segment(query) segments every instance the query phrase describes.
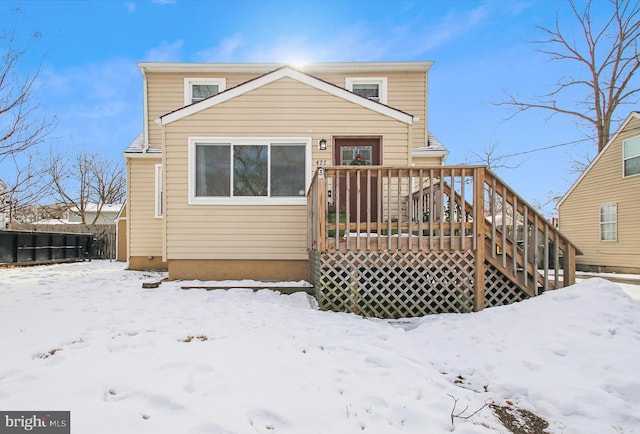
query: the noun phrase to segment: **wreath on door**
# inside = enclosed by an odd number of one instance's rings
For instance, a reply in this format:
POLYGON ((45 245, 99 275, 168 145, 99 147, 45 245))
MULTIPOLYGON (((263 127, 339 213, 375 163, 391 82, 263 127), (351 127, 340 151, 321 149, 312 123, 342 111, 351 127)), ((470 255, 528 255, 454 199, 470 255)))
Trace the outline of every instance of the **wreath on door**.
POLYGON ((366 164, 361 155, 359 154, 357 154, 353 161, 352 159, 351 165, 364 165, 366 164))

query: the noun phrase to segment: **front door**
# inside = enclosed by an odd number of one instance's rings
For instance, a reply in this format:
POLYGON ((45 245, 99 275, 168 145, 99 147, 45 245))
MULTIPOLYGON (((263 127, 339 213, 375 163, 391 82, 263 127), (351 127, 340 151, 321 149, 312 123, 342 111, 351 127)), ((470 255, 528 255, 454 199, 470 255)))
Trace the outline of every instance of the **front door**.
MULTIPOLYGON (((334 165, 339 166, 381 166, 381 137, 334 137, 334 165)), ((366 222, 368 214, 371 222, 377 221, 377 207, 378 183, 377 174, 371 174, 370 190, 368 186, 366 171, 352 171, 349 177, 349 207, 350 221, 355 223, 358 219, 357 211, 358 203, 358 191, 360 200, 360 222, 366 222), (360 186, 358 190, 358 176, 360 186)), ((346 175, 340 178, 341 191, 337 191, 338 203, 341 212, 346 212, 347 206, 347 186, 346 175)))

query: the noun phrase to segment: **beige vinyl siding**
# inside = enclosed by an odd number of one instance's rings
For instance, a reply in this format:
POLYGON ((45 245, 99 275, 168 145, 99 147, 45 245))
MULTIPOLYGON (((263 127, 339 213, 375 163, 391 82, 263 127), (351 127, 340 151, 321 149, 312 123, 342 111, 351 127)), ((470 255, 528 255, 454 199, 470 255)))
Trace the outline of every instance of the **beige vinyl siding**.
POLYGON ((387 105, 403 111, 415 116, 418 120, 413 126, 414 130, 412 147, 419 147, 426 146, 425 138, 426 126, 426 103, 427 91, 426 74, 422 72, 373 72, 371 73, 327 74, 319 73, 311 74, 317 77, 343 88, 345 87, 345 79, 348 77, 387 77, 387 105))
POLYGON ((288 78, 284 78, 260 88, 172 123, 165 127, 166 141, 166 158, 165 169, 167 209, 166 213, 167 259, 253 259, 278 260, 293 259, 306 260, 306 206, 257 206, 188 205, 188 139, 195 136, 214 137, 312 137, 313 170, 318 160, 325 160, 328 166, 332 161, 332 136, 383 136, 383 163, 389 165, 408 165, 408 139, 412 128, 406 124, 288 78), (323 137, 329 140, 328 149, 322 152, 317 150, 317 141, 323 137))
POLYGON ((151 147, 162 148, 162 143, 160 137, 160 128, 155 122, 159 117, 168 113, 176 110, 184 106, 184 78, 226 78, 226 89, 236 86, 250 79, 255 78, 256 74, 220 74, 212 73, 208 74, 174 73, 146 73, 147 89, 147 100, 149 143, 151 147))
POLYGON ((128 160, 128 195, 127 199, 128 211, 127 220, 129 227, 129 256, 152 256, 156 257, 162 255, 162 219, 154 218, 155 206, 155 164, 161 163, 161 159, 132 158, 128 160))
POLYGON ((416 166, 441 166, 442 164, 442 157, 413 157, 412 159, 412 163, 416 166))
MULTIPOLYGON (((417 72, 400 73, 396 72, 377 72, 368 74, 335 74, 311 73, 316 77, 340 87, 344 89, 346 77, 364 77, 368 76, 377 77, 383 76, 387 77, 387 105, 401 110, 415 116, 418 120, 414 125, 414 137, 412 147, 418 147, 425 146, 426 118, 426 91, 427 87, 425 73, 417 72)), ((203 74, 147 73, 147 94, 149 143, 151 147, 162 147, 160 136, 160 128, 155 122, 159 117, 184 106, 184 77, 217 78, 225 78, 227 90, 262 74, 232 73, 217 74, 213 73, 203 74)), ((317 104, 324 104, 321 99, 317 104)))
POLYGON ((622 140, 640 135, 640 120, 632 119, 611 144, 560 206, 559 211, 560 230, 585 254, 576 258, 578 264, 614 267, 640 267, 640 176, 636 176, 624 178, 622 171, 622 140), (617 241, 600 241, 600 205, 617 204, 617 241))

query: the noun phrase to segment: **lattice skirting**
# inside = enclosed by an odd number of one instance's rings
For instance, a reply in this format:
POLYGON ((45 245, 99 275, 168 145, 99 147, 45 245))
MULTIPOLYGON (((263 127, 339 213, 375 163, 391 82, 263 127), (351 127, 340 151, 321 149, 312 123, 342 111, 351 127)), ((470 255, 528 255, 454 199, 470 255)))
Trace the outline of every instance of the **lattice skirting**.
MULTIPOLYGON (((471 312, 475 308, 474 273, 475 255, 473 251, 410 252, 320 252, 315 250, 310 252, 310 276, 321 309, 354 313, 369 317, 392 318, 413 317, 436 313, 471 312)), ((487 307, 511 303, 526 298, 526 294, 494 268, 485 264, 485 294, 487 307)))
POLYGON ((488 262, 485 265, 485 307, 492 307, 509 304, 521 301, 529 296, 518 286, 509 279, 500 271, 488 262))

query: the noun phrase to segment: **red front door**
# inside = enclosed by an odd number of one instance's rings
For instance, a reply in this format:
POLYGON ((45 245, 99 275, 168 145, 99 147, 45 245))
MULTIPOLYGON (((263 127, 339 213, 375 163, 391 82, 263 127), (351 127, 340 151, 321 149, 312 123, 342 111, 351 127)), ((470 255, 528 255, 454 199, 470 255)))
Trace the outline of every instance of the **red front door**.
MULTIPOLYGON (((337 195, 341 214, 349 210, 349 221, 354 222, 358 221, 358 208, 359 210, 359 222, 367 221, 367 217, 373 222, 377 221, 378 195, 378 179, 376 174, 371 174, 370 182, 368 182, 366 171, 350 171, 349 180, 347 184, 347 176, 342 176, 339 182, 340 186, 337 195)), ((381 166, 381 137, 334 137, 334 165, 339 166, 381 166)))

